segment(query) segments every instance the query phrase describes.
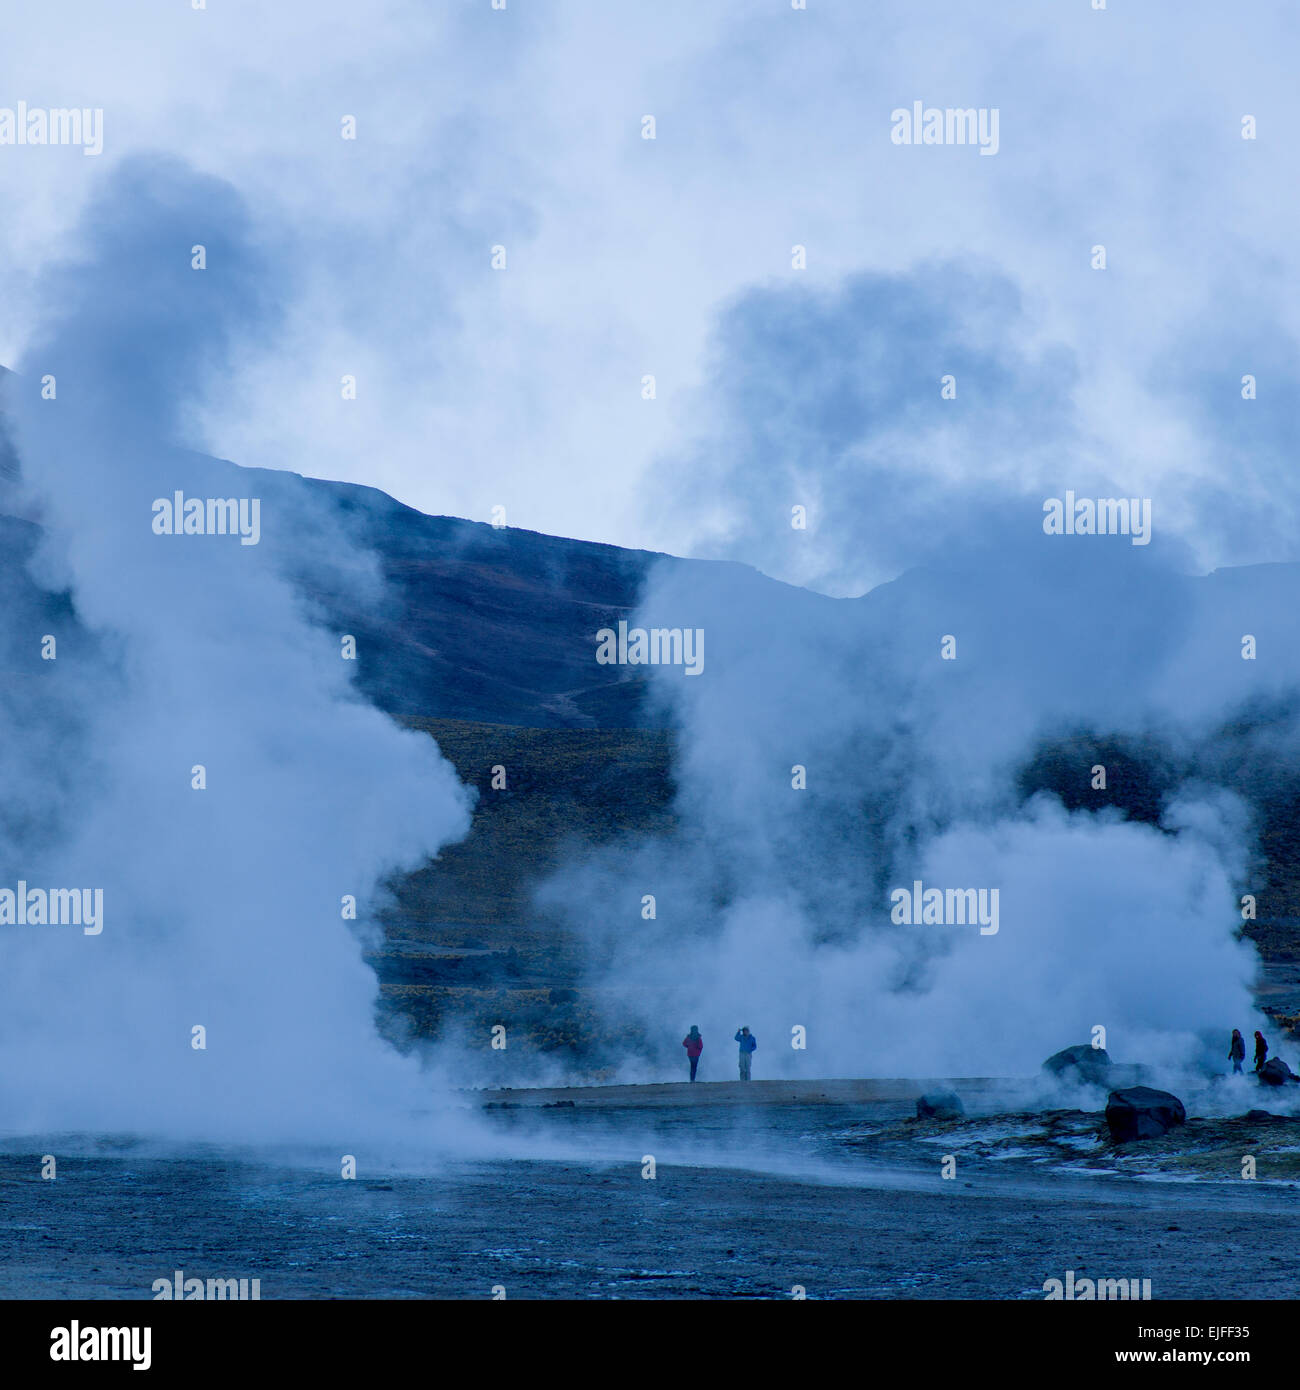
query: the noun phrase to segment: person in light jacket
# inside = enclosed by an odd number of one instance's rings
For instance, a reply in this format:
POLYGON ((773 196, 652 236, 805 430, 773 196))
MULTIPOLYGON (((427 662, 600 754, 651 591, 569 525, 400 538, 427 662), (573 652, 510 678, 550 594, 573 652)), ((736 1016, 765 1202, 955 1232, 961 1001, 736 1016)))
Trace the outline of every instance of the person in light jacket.
POLYGON ((747 1026, 742 1026, 735 1036, 735 1040, 739 1045, 739 1076, 742 1081, 749 1081, 751 1077, 751 1063, 752 1055, 756 1047, 756 1039, 747 1026))

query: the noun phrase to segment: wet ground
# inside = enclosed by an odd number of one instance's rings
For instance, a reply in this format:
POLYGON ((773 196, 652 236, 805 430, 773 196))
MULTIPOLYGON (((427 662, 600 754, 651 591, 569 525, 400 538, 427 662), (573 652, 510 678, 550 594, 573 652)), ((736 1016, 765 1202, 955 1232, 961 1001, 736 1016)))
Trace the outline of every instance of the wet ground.
POLYGON ((7 1297, 150 1298, 154 1280, 173 1277, 260 1278, 262 1298, 378 1297, 509 1298, 789 1298, 797 1285, 811 1298, 1042 1298, 1045 1279, 1075 1277, 1150 1279, 1154 1298, 1296 1297, 1295 1251, 1300 1241, 1300 1190, 1281 1158, 1300 1143, 1300 1121, 1207 1121, 1145 1151, 1101 1143, 1098 1113, 984 1115, 945 1124, 909 1120, 907 1103, 690 1105, 626 1109, 565 1107, 489 1111, 487 1126, 516 1157, 446 1166, 435 1173, 361 1171, 350 1181, 322 1161, 290 1164, 217 1150, 163 1153, 124 1139, 12 1140, 0 1144, 0 1295, 7 1297), (41 1155, 62 1152, 56 1181, 41 1181, 41 1155), (1242 1152, 1256 1154, 1260 1178, 1240 1179, 1242 1152), (943 1156, 955 1157, 955 1177, 941 1177, 943 1156), (1199 1153, 1200 1167, 1177 1163, 1199 1153))

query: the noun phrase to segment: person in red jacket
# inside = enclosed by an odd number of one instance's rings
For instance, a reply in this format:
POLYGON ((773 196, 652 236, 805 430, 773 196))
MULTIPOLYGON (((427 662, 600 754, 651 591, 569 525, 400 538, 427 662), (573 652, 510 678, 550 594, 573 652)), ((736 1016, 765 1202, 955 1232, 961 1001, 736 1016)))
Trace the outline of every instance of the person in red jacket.
POLYGON ((686 1050, 690 1066, 690 1081, 695 1082, 699 1059, 703 1048, 703 1040, 697 1025, 692 1025, 689 1032, 682 1045, 686 1050))

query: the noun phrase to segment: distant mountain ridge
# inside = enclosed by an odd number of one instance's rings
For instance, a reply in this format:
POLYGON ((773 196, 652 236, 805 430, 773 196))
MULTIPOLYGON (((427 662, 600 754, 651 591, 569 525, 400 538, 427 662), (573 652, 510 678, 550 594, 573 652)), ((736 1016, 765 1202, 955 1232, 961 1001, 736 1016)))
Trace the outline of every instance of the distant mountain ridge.
MULTIPOLYGON (((664 722, 646 703, 647 682, 640 668, 597 663, 597 632, 633 617, 651 566, 660 563, 699 572, 700 582, 723 571, 744 572, 745 582, 777 591, 790 587, 732 562, 691 560, 418 512, 371 487, 313 479, 175 451, 167 482, 190 496, 261 496, 266 542, 274 542, 277 516, 328 515, 359 548, 378 556, 385 592, 377 604, 328 574, 328 565, 315 558, 301 579, 330 628, 358 638, 357 683, 365 694, 389 714, 406 718, 455 719, 534 728, 655 728, 664 722)), ((0 590, 39 604, 43 597, 26 576, 25 565, 39 537, 36 522, 5 507, 5 492, 13 493, 13 457, 0 445, 0 473, 9 457, 9 478, 0 477, 0 590)), ((148 500, 141 500, 141 538, 150 542, 148 500)))
MULTIPOLYGON (((667 566, 671 589, 709 613, 710 670, 727 669, 728 644, 770 640, 774 649, 805 620, 837 608, 849 630, 904 631, 929 654, 939 637, 923 622, 938 575, 916 570, 857 599, 833 599, 768 578, 745 565, 687 559, 421 513, 372 488, 243 466, 175 450, 139 496, 140 543, 151 544, 149 486, 205 497, 251 495, 263 497, 263 542, 303 559, 295 578, 328 629, 358 637, 357 685, 379 708, 436 738, 460 776, 481 790, 470 836, 398 886, 389 950, 374 958, 388 1004, 427 1036, 472 1001, 491 1012, 498 987, 517 991, 562 1047, 599 1026, 563 1012, 587 1007, 566 999, 576 978, 573 949, 535 921, 531 891, 567 852, 616 837, 673 833, 675 742, 641 667, 598 664, 596 633, 636 614, 653 566, 667 566), (353 585, 335 527, 376 561, 382 584, 376 591, 353 585), (727 615, 747 605, 760 616, 747 639, 735 636, 727 615), (490 768, 505 758, 512 768, 509 795, 491 792, 490 768)), ((1153 743, 1100 730, 1080 730, 1028 751, 1018 779, 1024 798, 1046 789, 1075 809, 1112 809, 1156 824, 1166 790, 1192 768, 1153 743), (1081 785, 1076 771, 1099 761, 1112 770, 1104 793, 1081 785)), ((1270 961, 1300 965, 1300 778, 1285 762, 1266 760, 1230 726, 1217 770, 1259 809, 1267 879, 1259 884, 1259 921, 1243 928, 1270 961)), ((32 624, 60 636, 60 654, 77 651, 75 601, 37 587, 26 567, 40 537, 39 516, 17 515, 17 462, 0 429, 0 611, 26 620, 0 624, 0 682, 27 682, 38 693, 43 672, 32 624)), ((1300 565, 1260 565, 1177 581, 1212 615, 1212 639, 1230 646, 1244 630, 1259 633, 1262 649, 1283 650, 1291 615, 1300 608, 1300 565)), ((806 692, 820 693, 825 673, 815 664, 796 673, 806 692)), ((1276 1011, 1294 1013, 1300 994, 1288 987, 1276 1011)), ((1257 721, 1290 716, 1263 709, 1257 721)))

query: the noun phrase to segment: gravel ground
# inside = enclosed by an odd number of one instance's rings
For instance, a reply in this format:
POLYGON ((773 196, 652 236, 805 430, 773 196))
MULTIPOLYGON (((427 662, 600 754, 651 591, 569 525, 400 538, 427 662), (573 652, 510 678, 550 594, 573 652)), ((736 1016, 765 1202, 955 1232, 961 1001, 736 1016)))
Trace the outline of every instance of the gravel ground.
POLYGON ((497 1285, 511 1298, 787 1298, 801 1285, 809 1298, 1042 1299, 1043 1281, 1051 1277, 1151 1279, 1153 1298, 1294 1298, 1294 1251, 1300 1243, 1300 1195, 1290 1182, 1143 1179, 1124 1171, 1086 1175, 1061 1169, 1024 1140, 1025 1117, 980 1117, 949 1146, 936 1126, 907 1127, 899 1106, 785 1105, 754 1110, 495 1113, 490 1122, 516 1154, 561 1154, 454 1164, 434 1174, 394 1173, 345 1181, 320 1163, 291 1165, 213 1149, 168 1153, 104 1138, 9 1141, 0 1146, 0 1293, 7 1298, 150 1298, 153 1281, 183 1269, 187 1277, 260 1278, 262 1298, 491 1298, 497 1285), (40 1179, 40 1153, 63 1152, 56 1181, 40 1179), (959 1155, 956 1179, 939 1177, 939 1160, 946 1151, 959 1155), (657 1158, 654 1179, 641 1176, 647 1154, 657 1158))

